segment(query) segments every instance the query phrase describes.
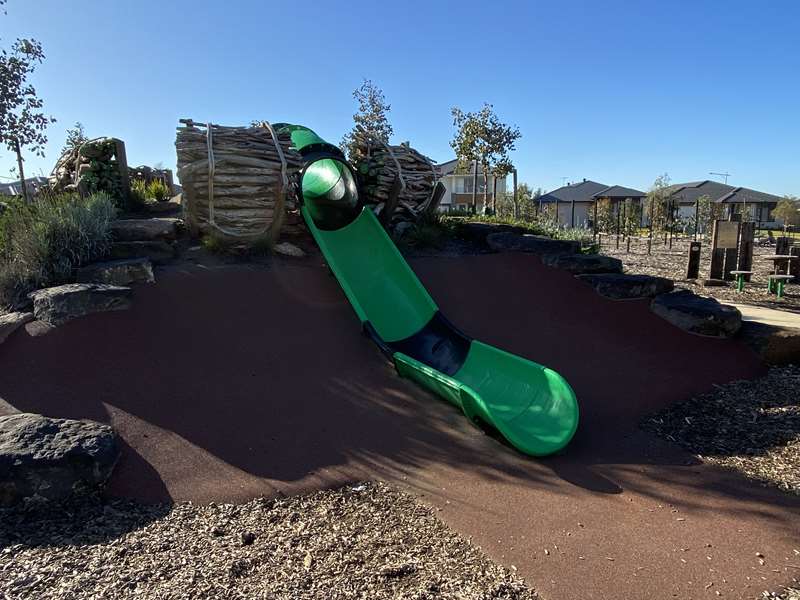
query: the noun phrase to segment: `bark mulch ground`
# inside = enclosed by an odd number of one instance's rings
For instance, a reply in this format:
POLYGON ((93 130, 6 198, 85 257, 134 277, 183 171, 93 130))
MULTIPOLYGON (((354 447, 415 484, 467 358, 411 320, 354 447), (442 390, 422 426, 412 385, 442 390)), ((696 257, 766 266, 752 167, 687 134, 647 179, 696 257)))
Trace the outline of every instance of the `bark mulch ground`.
POLYGON ((623 261, 625 272, 635 274, 646 274, 666 277, 675 280, 676 286, 689 289, 699 295, 714 297, 721 302, 730 302, 755 305, 784 310, 800 312, 800 285, 790 283, 786 286, 784 295, 781 299, 767 292, 768 275, 771 271, 772 263, 763 257, 775 254, 775 248, 768 246, 756 246, 754 250, 752 282, 747 283, 744 292, 737 292, 733 283, 720 287, 706 287, 701 284, 707 278, 710 261, 710 241, 703 241, 701 253, 700 280, 695 281, 686 280, 686 262, 690 238, 683 238, 673 241, 672 248, 654 240, 650 254, 647 253, 647 238, 632 238, 629 253, 625 242, 620 239, 620 247, 616 249, 616 239, 612 236, 603 236, 600 253, 616 257, 623 261))
POLYGON ((537 597, 514 572, 493 563, 477 548, 459 537, 410 496, 381 483, 364 483, 289 499, 255 500, 246 504, 172 505, 146 505, 129 501, 88 499, 60 507, 0 510, 0 599, 173 598, 279 599, 285 598, 532 599, 537 597))
POLYGON ((705 461, 738 470, 750 478, 774 486, 791 493, 800 494, 800 367, 795 366, 773 367, 767 376, 753 381, 739 381, 716 387, 713 392, 673 405, 646 419, 643 423, 644 428, 681 445, 705 461))

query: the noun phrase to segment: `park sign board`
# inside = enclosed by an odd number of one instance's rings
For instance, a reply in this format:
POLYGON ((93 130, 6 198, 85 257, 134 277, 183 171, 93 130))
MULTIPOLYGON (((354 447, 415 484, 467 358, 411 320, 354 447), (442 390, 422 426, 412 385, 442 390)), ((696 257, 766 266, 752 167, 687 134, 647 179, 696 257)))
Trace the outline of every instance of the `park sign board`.
POLYGON ((718 221, 714 247, 721 249, 735 249, 738 247, 739 237, 739 231, 740 223, 731 221, 718 221))

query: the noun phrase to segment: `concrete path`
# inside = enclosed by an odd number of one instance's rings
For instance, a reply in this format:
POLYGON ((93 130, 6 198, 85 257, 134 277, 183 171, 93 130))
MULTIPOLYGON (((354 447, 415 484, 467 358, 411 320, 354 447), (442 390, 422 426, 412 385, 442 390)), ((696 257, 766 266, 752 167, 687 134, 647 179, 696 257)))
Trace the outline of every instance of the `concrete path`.
POLYGON ((690 336, 649 312, 647 301, 615 302, 602 298, 567 273, 543 267, 535 257, 518 255, 490 255, 449 259, 419 259, 412 265, 447 315, 470 335, 554 367, 570 381, 579 398, 582 419, 576 438, 562 455, 539 460, 522 456, 471 426, 456 409, 397 376, 368 339, 359 334, 358 322, 333 277, 311 258, 292 267, 277 260, 270 268, 243 267, 159 272, 157 285, 137 288, 131 311, 93 315, 67 324, 43 337, 31 338, 19 332, 0 347, 0 412, 29 411, 58 416, 91 418, 112 423, 124 438, 124 454, 111 482, 111 494, 148 500, 241 501, 260 495, 292 494, 361 479, 380 478, 407 488, 436 509, 442 519, 502 563, 514 566, 548 600, 594 599, 753 598, 792 580, 800 551, 800 498, 763 488, 731 472, 704 465, 684 452, 641 431, 636 424, 654 410, 733 379, 755 377, 765 371, 753 353, 738 342, 690 336))
POLYGON ((800 313, 785 311, 758 306, 739 304, 727 303, 739 309, 742 314, 743 320, 759 322, 769 325, 781 327, 796 328, 800 329, 800 313))

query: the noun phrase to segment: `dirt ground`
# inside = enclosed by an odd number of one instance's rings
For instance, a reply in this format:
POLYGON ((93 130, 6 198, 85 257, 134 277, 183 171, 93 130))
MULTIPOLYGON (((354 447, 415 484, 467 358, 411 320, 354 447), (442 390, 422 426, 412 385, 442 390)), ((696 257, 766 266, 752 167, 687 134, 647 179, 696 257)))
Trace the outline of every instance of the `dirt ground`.
POLYGON ((774 247, 754 246, 753 270, 752 282, 747 283, 744 291, 738 293, 733 282, 723 287, 706 287, 701 284, 707 278, 710 261, 710 241, 702 241, 700 279, 694 281, 686 280, 686 264, 690 238, 683 238, 674 240, 671 248, 663 244, 663 240, 653 242, 650 255, 647 251, 647 238, 632 238, 629 253, 626 242, 621 239, 617 249, 615 236, 602 236, 601 253, 621 259, 624 264, 625 271, 631 273, 656 275, 674 279, 677 287, 687 288, 700 295, 711 296, 722 302, 730 302, 756 305, 796 312, 800 312, 800 284, 786 284, 784 297, 780 298, 767 292, 767 275, 772 272, 772 261, 762 258, 775 253, 774 247))
POLYGON ((245 502, 260 496, 276 498, 363 481, 384 480, 414 494, 451 528, 532 583, 543 598, 751 598, 792 583, 800 541, 800 498, 758 485, 729 470, 702 463, 687 452, 638 428, 642 418, 674 403, 712 390, 713 386, 766 373, 756 356, 740 342, 692 337, 651 313, 646 301, 615 302, 603 298, 567 273, 545 267, 532 255, 490 254, 413 260, 411 264, 447 316, 472 336, 553 367, 563 374, 577 392, 582 418, 576 437, 562 455, 536 460, 524 457, 472 427, 456 409, 398 376, 365 336, 338 285, 319 260, 309 259, 257 265, 181 266, 157 270, 157 284, 136 289, 132 310, 94 315, 67 324, 40 338, 18 333, 0 347, 0 412, 31 411, 55 416, 92 418, 113 424, 124 440, 124 453, 108 490, 112 496, 150 501, 245 502))

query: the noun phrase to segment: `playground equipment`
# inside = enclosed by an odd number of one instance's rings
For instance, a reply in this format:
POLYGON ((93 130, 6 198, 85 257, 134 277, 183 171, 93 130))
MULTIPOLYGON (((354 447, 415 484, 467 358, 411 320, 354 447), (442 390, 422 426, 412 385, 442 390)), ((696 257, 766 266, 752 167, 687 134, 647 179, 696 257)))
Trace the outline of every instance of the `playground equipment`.
POLYGON ((460 331, 446 319, 371 211, 363 206, 356 175, 338 148, 326 142, 309 129, 298 125, 275 124, 275 130, 290 133, 293 147, 302 155, 304 164, 295 181, 304 219, 362 324, 363 330, 393 363, 399 374, 416 382, 459 407, 472 423, 498 432, 518 450, 533 456, 547 455, 562 449, 574 435, 578 421, 578 407, 575 394, 563 377, 546 367, 473 339, 460 331))

